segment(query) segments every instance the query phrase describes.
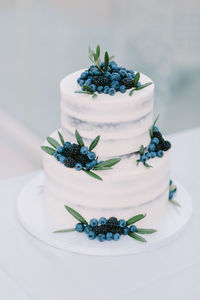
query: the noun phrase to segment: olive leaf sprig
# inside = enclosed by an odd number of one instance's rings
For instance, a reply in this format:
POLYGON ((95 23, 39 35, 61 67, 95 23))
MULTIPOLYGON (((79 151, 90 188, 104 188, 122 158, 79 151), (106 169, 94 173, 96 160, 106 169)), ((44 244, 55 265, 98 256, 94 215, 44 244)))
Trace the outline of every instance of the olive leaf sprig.
POLYGON ((137 85, 139 81, 140 77, 140 73, 138 71, 135 75, 134 79, 133 80, 133 89, 131 89, 130 93, 129 91, 129 96, 132 96, 134 92, 135 91, 140 90, 152 84, 152 82, 148 82, 137 87, 137 85))
POLYGON ((150 139, 151 138, 153 138, 153 130, 160 116, 160 114, 158 114, 153 123, 149 130, 150 139))
POLYGON ((109 65, 109 61, 110 61, 115 57, 113 56, 109 56, 107 51, 105 52, 104 57, 104 68, 103 70, 101 66, 100 51, 100 45, 97 45, 96 50, 97 51, 93 51, 90 46, 88 47, 89 53, 88 58, 89 56, 89 58, 96 66, 99 70, 100 71, 103 73, 107 71, 109 65))
MULTIPOLYGON (((156 232, 158 230, 152 229, 140 228, 136 228, 136 231, 134 232, 129 232, 128 235, 132 238, 138 241, 143 242, 147 242, 147 240, 143 238, 140 234, 152 234, 156 232)), ((66 205, 65 204, 65 209, 77 220, 81 223, 86 226, 88 226, 88 221, 78 212, 70 207, 66 205)), ((130 225, 134 224, 139 221, 146 217, 146 214, 139 214, 132 217, 126 221, 126 226, 130 226, 130 225)), ((59 233, 70 232, 75 231, 75 228, 71 228, 67 229, 63 229, 54 231, 53 233, 59 233)))
MULTIPOLYGON (((59 147, 64 145, 64 139, 61 133, 58 130, 58 134, 61 144, 57 141, 51 137, 47 137, 47 140, 51 147, 47 146, 41 146, 41 149, 48 154, 53 156, 57 149, 59 147)), ((101 170, 111 170, 113 166, 117 164, 122 159, 118 158, 113 158, 97 163, 96 165, 92 170, 100 171, 101 170)), ((99 175, 92 171, 85 168, 83 168, 82 171, 86 174, 93 178, 98 180, 103 181, 103 180, 99 175)), ((85 146, 83 139, 77 129, 75 132, 75 135, 77 142, 80 146, 81 147, 85 146)), ((91 143, 89 147, 89 151, 93 150, 97 145, 100 139, 100 136, 97 136, 91 143)))
POLYGON ((97 96, 97 94, 90 86, 86 85, 83 85, 83 89, 82 90, 78 90, 74 92, 77 93, 91 95, 94 100, 97 96))
POLYGON ((169 202, 179 207, 181 207, 180 203, 174 200, 174 198, 173 200, 174 196, 175 192, 176 194, 177 188, 175 184, 173 184, 172 180, 170 180, 169 189, 169 199, 168 197, 169 202), (170 196, 171 193, 171 198, 170 196))

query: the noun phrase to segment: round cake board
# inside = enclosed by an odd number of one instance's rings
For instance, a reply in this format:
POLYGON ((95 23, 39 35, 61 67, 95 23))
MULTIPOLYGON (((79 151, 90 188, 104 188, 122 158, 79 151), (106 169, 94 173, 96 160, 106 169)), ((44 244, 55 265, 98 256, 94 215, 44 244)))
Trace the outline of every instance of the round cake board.
POLYGON ((181 184, 176 181, 174 181, 177 186, 177 191, 175 199, 181 206, 180 208, 169 202, 168 210, 160 221, 152 225, 151 228, 157 229, 156 233, 149 235, 142 235, 147 241, 147 243, 143 243, 135 240, 128 236, 121 236, 120 241, 106 241, 102 243, 97 240, 89 240, 86 234, 77 232, 59 233, 55 234, 53 231, 64 228, 62 226, 46 216, 43 193, 43 187, 44 177, 42 172, 26 184, 18 197, 17 206, 17 212, 19 220, 24 229, 37 239, 53 247, 81 254, 97 256, 116 256, 136 254, 157 248, 167 244, 173 239, 179 236, 184 227, 188 222, 192 214, 192 201, 190 196, 181 184))

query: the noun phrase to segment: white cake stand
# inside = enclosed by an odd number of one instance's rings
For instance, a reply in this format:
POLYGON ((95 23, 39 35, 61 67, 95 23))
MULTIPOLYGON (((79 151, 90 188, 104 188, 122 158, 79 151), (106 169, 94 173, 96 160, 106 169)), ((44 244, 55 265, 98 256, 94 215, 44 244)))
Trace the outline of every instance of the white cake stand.
POLYGON ((121 236, 120 241, 106 241, 101 243, 97 240, 89 240, 84 233, 73 232, 56 234, 52 233, 55 229, 60 229, 60 224, 46 218, 43 196, 43 173, 41 172, 25 186, 18 197, 17 208, 18 217, 20 222, 26 231, 39 240, 53 247, 81 254, 100 256, 117 256, 134 254, 152 250, 168 243, 173 239, 182 234, 182 231, 192 215, 192 201, 189 195, 182 185, 176 181, 175 181, 178 191, 175 200, 180 203, 181 208, 169 203, 169 207, 163 219, 150 227, 158 230, 157 232, 151 235, 142 235, 147 239, 148 243, 141 243, 127 236, 121 236))

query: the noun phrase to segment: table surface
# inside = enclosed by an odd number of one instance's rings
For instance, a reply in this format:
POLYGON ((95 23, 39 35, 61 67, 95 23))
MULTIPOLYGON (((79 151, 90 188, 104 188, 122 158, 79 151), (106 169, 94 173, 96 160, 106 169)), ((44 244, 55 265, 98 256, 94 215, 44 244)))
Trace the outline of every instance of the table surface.
POLYGON ((198 189, 199 188, 200 168, 199 152, 200 144, 200 128, 194 129, 171 135, 169 140, 173 143, 171 165, 171 177, 177 178, 189 192, 193 199, 194 211, 192 218, 184 232, 175 240, 163 247, 146 253, 121 257, 93 257, 75 254, 50 247, 35 239, 22 228, 17 219, 16 212, 16 199, 24 184, 30 180, 35 174, 30 174, 20 177, 13 178, 0 182, 0 237, 1 241, 0 254, 0 299, 7 300, 67 300, 93 299, 116 300, 126 299, 149 300, 200 299, 200 287, 199 283, 200 273, 200 240, 199 236, 200 220, 200 209, 198 189))

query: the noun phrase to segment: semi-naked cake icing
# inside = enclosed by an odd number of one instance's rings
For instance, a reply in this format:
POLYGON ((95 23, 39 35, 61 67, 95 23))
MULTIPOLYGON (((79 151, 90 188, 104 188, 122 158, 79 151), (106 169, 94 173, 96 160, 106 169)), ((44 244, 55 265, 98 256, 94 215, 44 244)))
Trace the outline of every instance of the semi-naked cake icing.
MULTIPOLYGON (((61 105, 61 132, 65 141, 75 142, 75 133, 77 129, 84 141, 85 145, 89 146, 93 139, 99 135, 100 139, 95 151, 99 162, 115 157, 122 159, 110 170, 95 171, 103 178, 103 182, 86 175, 84 171, 78 172, 73 168, 69 168, 62 164, 53 156, 44 153, 44 169, 45 177, 44 190, 47 215, 66 227, 72 227, 77 223, 71 215, 66 213, 64 206, 66 205, 79 212, 87 219, 104 217, 109 218, 114 216, 120 219, 128 219, 137 214, 146 214, 146 218, 139 222, 150 226, 162 217, 168 207, 170 151, 166 151, 162 157, 157 156, 149 159, 147 164, 146 160, 142 160, 141 145, 143 149, 148 149, 151 139, 149 132, 153 122, 154 84, 151 79, 144 74, 140 74, 140 81, 143 86, 148 82, 152 83, 144 88, 136 89, 130 96, 130 88, 122 92, 116 92, 112 97, 112 93, 100 93, 93 99, 89 93, 82 93, 78 83, 85 70, 80 70, 65 77, 60 83, 61 105), (80 89, 80 93, 75 92, 80 89)), ((50 137, 56 140, 60 139, 56 130, 50 137)), ((43 146, 49 146, 46 141, 43 146)))

